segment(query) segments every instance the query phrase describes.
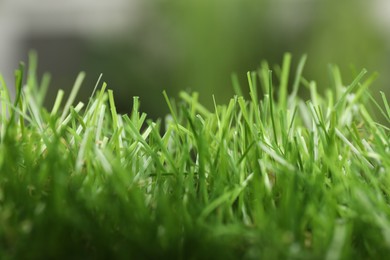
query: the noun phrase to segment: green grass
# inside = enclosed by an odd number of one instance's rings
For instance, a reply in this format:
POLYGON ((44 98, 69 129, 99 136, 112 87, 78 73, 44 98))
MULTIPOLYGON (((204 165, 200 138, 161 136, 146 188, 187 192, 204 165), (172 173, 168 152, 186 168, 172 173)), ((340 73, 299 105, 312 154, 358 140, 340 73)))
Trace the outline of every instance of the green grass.
POLYGON ((80 73, 67 100, 63 91, 59 91, 52 109, 42 107, 49 79, 47 75, 40 82, 36 75, 36 57, 32 53, 28 71, 22 66, 16 72, 16 99, 11 101, 9 91, 0 76, 1 118, 0 167, 0 259, 86 258, 151 259, 155 258, 178 259, 376 259, 390 255, 390 170, 389 133, 390 111, 388 101, 382 92, 380 101, 372 98, 367 89, 377 75, 366 76, 363 69, 350 84, 343 83, 337 66, 330 66, 331 86, 320 95, 315 82, 302 77, 306 56, 300 59, 295 69, 290 68, 291 56, 287 53, 281 66, 271 71, 264 61, 258 71, 248 72, 249 89, 239 86, 237 78, 232 78, 237 95, 224 105, 217 104, 218 96, 214 97, 215 106, 211 111, 198 102, 198 94, 180 93, 180 100, 176 101, 163 94, 171 113, 163 120, 151 121, 141 112, 139 99, 134 96, 132 112, 125 116, 117 113, 112 91, 98 82, 88 104, 75 103, 85 73, 80 73), (301 87, 310 92, 310 99, 305 101, 298 94, 301 87), (383 120, 375 119, 374 112, 379 114, 383 120), (248 100, 239 93, 249 93, 248 100))

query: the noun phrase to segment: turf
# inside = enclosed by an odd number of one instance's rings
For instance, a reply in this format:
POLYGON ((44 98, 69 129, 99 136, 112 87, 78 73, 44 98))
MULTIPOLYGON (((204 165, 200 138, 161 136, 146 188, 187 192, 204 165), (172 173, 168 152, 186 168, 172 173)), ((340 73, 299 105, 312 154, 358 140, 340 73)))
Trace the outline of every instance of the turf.
POLYGON ((368 89, 377 74, 367 75, 365 69, 346 85, 337 66, 329 66, 330 87, 318 92, 316 83, 303 76, 306 57, 302 57, 293 69, 290 53, 285 55, 282 64, 271 71, 268 63, 262 62, 259 70, 248 72, 248 87, 240 87, 237 78, 233 78, 233 86, 237 94, 226 104, 217 104, 218 96, 214 97, 215 107, 209 110, 198 102, 198 94, 182 92, 176 101, 163 94, 171 113, 162 120, 152 121, 141 111, 139 99, 135 96, 130 114, 117 114, 113 93, 105 83, 98 83, 88 103, 75 102, 85 74, 80 73, 68 98, 61 89, 51 109, 42 107, 50 78, 46 74, 41 81, 36 75, 37 59, 32 52, 27 71, 22 64, 16 72, 16 98, 12 101, 7 87, 0 76, 1 117, 0 170, 0 259, 86 258, 149 259, 366 259, 382 258, 390 254, 390 169, 389 134, 390 108, 384 93, 378 101, 370 95, 368 89), (299 94, 303 88, 310 93, 310 100, 304 100, 299 94))

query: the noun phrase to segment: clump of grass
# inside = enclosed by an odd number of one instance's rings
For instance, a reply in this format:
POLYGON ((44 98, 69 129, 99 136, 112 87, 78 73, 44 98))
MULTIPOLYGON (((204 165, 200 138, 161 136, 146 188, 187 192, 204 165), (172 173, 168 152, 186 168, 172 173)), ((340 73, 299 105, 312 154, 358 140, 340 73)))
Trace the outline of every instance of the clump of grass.
POLYGON ((117 113, 112 91, 98 82, 88 104, 74 103, 85 73, 80 73, 68 98, 64 102, 64 92, 60 90, 51 111, 42 106, 48 84, 47 75, 40 83, 36 75, 36 57, 32 53, 26 82, 23 82, 24 66, 16 71, 16 100, 11 100, 7 86, 0 77, 1 117, 0 168, 0 259, 48 258, 158 258, 241 258, 245 259, 310 258, 338 259, 343 258, 381 258, 390 254, 390 183, 389 128, 374 118, 373 110, 382 114, 388 126, 390 119, 390 108, 385 95, 381 92, 382 100, 376 102, 367 91, 376 74, 366 77, 364 69, 348 86, 343 83, 337 66, 330 66, 332 85, 322 96, 317 90, 316 83, 302 77, 306 56, 300 59, 295 71, 290 68, 291 56, 286 53, 282 65, 272 72, 265 61, 257 71, 248 72, 249 100, 241 95, 247 91, 234 80, 236 94, 227 105, 216 105, 212 111, 198 103, 198 94, 181 93, 178 103, 163 93, 171 113, 163 120, 151 121, 141 112, 138 98, 134 96, 132 112, 126 116, 117 113), (297 94, 302 86, 310 91, 310 99, 306 102, 297 94))

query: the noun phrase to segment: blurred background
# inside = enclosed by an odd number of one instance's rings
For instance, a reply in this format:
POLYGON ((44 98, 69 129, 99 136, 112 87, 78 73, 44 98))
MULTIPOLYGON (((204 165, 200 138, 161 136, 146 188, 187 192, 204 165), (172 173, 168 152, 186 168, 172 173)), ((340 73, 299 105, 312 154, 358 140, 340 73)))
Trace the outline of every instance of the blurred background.
POLYGON ((390 1, 384 0, 189 0, 113 0, 109 1, 79 0, 56 1, 46 0, 0 0, 0 71, 8 84, 13 84, 13 71, 21 60, 27 61, 28 50, 34 49, 39 53, 39 75, 46 71, 51 73, 52 79, 46 104, 50 110, 59 87, 69 91, 79 71, 86 71, 87 77, 79 97, 80 101, 87 101, 100 74, 114 92, 119 111, 123 113, 131 112, 132 96, 140 96, 142 110, 152 118, 163 116, 168 110, 161 92, 165 89, 174 98, 180 90, 199 91, 201 102, 211 108, 213 93, 218 103, 226 103, 233 94, 231 76, 234 71, 245 88, 246 71, 256 69, 264 58, 271 64, 280 64, 284 53, 291 52, 293 56, 293 69, 302 54, 307 53, 308 59, 304 73, 307 78, 317 80, 319 88, 329 87, 327 68, 329 63, 339 65, 346 85, 353 79, 352 65, 359 71, 363 67, 372 72, 377 71, 381 74, 374 86, 376 93, 380 90, 387 91, 390 78, 390 1))

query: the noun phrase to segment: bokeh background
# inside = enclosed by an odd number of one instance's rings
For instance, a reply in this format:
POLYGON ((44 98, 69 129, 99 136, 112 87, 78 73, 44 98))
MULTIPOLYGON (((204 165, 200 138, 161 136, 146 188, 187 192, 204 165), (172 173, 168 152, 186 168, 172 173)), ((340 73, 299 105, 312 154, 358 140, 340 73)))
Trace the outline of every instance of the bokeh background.
POLYGON ((58 1, 46 0, 0 0, 0 71, 9 85, 13 83, 12 73, 20 60, 27 61, 28 50, 35 49, 39 56, 39 73, 50 71, 52 78, 46 105, 51 108, 54 97, 59 88, 69 90, 79 71, 86 71, 87 77, 79 97, 80 101, 87 101, 100 74, 103 73, 103 78, 114 91, 119 110, 123 113, 130 112, 132 105, 132 96, 141 96, 141 108, 152 118, 163 116, 168 110, 161 92, 165 89, 174 98, 181 89, 200 92, 200 101, 211 108, 213 93, 218 103, 225 103, 233 94, 231 76, 234 71, 244 87, 247 70, 255 70, 265 58, 271 64, 281 63, 284 52, 292 52, 294 67, 302 54, 309 54, 304 76, 317 81, 320 88, 329 87, 327 68, 329 63, 339 65, 347 85, 352 79, 354 69, 368 68, 369 72, 378 71, 381 75, 374 85, 375 91, 383 90, 388 92, 390 78, 390 1, 384 0, 174 0, 113 0, 109 1, 79 0, 58 1))

